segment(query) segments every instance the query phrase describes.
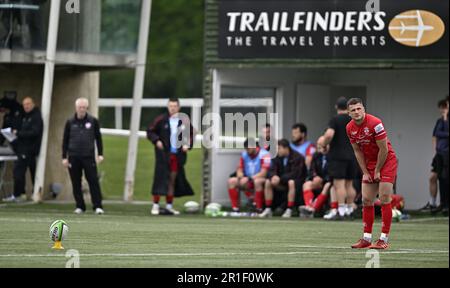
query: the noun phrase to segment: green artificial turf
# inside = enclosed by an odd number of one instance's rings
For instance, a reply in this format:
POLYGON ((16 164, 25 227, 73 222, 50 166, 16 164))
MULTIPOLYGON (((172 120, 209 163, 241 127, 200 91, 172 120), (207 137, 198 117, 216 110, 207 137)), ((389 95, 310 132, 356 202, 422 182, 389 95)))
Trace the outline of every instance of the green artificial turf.
MULTIPOLYGON (((125 172, 128 147, 128 138, 111 136, 103 136, 105 151, 105 162, 99 166, 99 172, 101 176, 101 180, 102 192, 105 199, 123 199, 125 172)), ((140 139, 139 144, 136 170, 135 175, 134 200, 141 200, 151 201, 151 186, 153 182, 155 161, 154 158, 154 147, 147 139, 140 139)), ((201 194, 202 156, 202 149, 194 149, 188 153, 188 160, 185 168, 187 177, 196 194, 192 197, 184 197, 182 202, 193 200, 198 202, 201 194)))
MULTIPOLYGON (((84 215, 79 216, 72 214, 73 205, 51 204, 1 204, 0 209, 0 268, 9 267, 57 267, 64 268, 69 258, 65 257, 68 250, 75 249, 80 254, 80 267, 266 267, 355 267, 364 268, 372 256, 366 255, 366 251, 355 251, 348 247, 361 236, 362 223, 360 219, 350 222, 328 222, 321 220, 282 219, 278 217, 267 219, 235 218, 208 218, 202 215, 160 216, 149 216, 149 205, 105 204, 106 215, 96 216, 90 211, 84 215), (69 235, 63 243, 66 251, 52 251, 48 233, 49 226, 55 219, 63 219, 69 224, 69 235)), ((392 249, 380 253, 380 267, 449 267, 449 227, 448 218, 416 218, 405 222, 393 223, 391 239, 392 249)), ((380 220, 377 218, 374 232, 377 236, 380 232, 380 220)))

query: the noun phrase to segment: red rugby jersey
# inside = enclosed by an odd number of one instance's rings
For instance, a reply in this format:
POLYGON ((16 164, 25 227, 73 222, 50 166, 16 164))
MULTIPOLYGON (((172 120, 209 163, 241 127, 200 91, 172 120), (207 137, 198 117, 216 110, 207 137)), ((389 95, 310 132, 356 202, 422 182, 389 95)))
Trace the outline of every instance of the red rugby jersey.
POLYGON ((379 149, 375 141, 387 139, 388 145, 388 155, 386 161, 387 164, 390 160, 396 160, 396 156, 390 141, 387 136, 387 132, 381 120, 374 116, 366 113, 364 121, 361 125, 357 125, 355 121, 351 120, 346 127, 347 133, 351 143, 359 145, 364 155, 366 163, 368 169, 372 169, 376 166, 379 149))

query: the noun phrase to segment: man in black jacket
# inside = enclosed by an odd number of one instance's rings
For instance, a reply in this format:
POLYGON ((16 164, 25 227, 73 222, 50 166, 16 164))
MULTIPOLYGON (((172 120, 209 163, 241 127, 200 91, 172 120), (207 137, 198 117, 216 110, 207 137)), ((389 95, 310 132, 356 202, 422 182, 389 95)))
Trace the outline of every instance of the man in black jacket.
POLYGON ((151 212, 152 215, 159 215, 161 211, 173 215, 177 215, 180 213, 173 209, 173 203, 174 197, 189 196, 194 194, 192 189, 186 178, 184 169, 187 159, 187 151, 193 147, 194 131, 189 119, 186 115, 179 113, 180 109, 180 104, 178 98, 173 98, 169 100, 167 112, 157 117, 149 127, 147 131, 147 138, 155 145, 155 159, 156 161, 154 179, 152 190, 153 200, 153 206, 151 212), (159 202, 161 196, 166 196, 166 210, 160 210, 159 202))
POLYGON ((81 188, 83 170, 88 183, 94 210, 96 214, 100 215, 104 213, 102 205, 102 195, 98 177, 97 164, 103 162, 103 144, 100 129, 100 125, 98 120, 87 113, 89 102, 86 98, 81 98, 76 101, 76 114, 66 122, 64 133, 62 150, 63 166, 69 169, 73 189, 73 193, 76 203, 76 207, 75 214, 81 214, 85 212, 86 208, 81 188), (98 157, 95 156, 95 147, 97 146, 98 157))
POLYGON ((302 186, 307 176, 307 171, 305 163, 305 158, 300 154, 292 149, 288 140, 284 139, 278 141, 278 156, 273 160, 269 175, 265 185, 265 191, 266 209, 258 216, 263 217, 272 217, 272 210, 273 190, 275 189, 280 192, 288 190, 288 203, 287 208, 282 216, 284 218, 290 218, 292 215, 292 210, 295 204, 296 188, 302 186))
POLYGON ((36 168, 36 159, 40 151, 43 129, 43 122, 41 114, 38 108, 36 108, 33 99, 27 96, 23 101, 23 108, 24 112, 20 126, 12 131, 18 138, 11 144, 15 147, 15 151, 18 159, 14 165, 14 194, 10 197, 3 200, 6 202, 15 202, 23 194, 25 194, 26 174, 27 170, 30 169, 31 178, 34 185, 34 181, 36 168))

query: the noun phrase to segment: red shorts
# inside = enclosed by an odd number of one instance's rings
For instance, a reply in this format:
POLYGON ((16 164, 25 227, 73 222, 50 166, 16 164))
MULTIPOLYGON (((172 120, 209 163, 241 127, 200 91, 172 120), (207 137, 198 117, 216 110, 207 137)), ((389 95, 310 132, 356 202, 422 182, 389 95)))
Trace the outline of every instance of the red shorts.
POLYGON ((170 172, 177 173, 178 171, 178 162, 177 155, 175 154, 170 154, 170 159, 169 164, 170 168, 170 172))
MULTIPOLYGON (((392 159, 387 159, 385 163, 380 172, 381 180, 380 182, 390 183, 395 184, 397 176, 397 173, 398 163, 396 158, 390 158, 392 159)), ((375 172, 376 164, 377 163, 370 163, 366 166, 373 180, 375 172)), ((369 184, 371 183, 367 181, 363 181, 363 183, 369 184)))

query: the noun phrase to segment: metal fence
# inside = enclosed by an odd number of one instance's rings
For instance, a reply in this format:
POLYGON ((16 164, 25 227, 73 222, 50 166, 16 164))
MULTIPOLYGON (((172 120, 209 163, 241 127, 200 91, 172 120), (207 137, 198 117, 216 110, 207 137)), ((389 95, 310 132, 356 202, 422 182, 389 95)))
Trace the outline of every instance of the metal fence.
MULTIPOLYGON (((111 99, 103 98, 98 100, 98 106, 102 108, 115 108, 115 130, 123 130, 123 108, 131 108, 133 104, 133 99, 111 99)), ((199 98, 189 98, 185 99, 180 99, 180 105, 183 107, 190 107, 191 111, 191 122, 193 126, 197 131, 201 131, 201 116, 203 104, 203 99, 199 98)), ((151 99, 142 99, 141 104, 142 108, 162 108, 167 107, 167 99, 153 98, 151 99)))

